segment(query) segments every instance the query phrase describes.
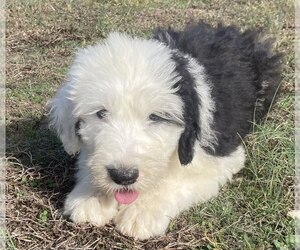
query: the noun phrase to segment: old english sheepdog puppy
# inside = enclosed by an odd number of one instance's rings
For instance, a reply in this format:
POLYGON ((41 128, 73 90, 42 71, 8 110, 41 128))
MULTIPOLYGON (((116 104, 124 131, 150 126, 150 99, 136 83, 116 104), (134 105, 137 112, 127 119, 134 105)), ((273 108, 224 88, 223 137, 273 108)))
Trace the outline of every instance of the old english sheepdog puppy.
POLYGON ((164 30, 158 29, 152 39, 134 38, 126 34, 112 33, 106 39, 95 45, 80 50, 69 72, 67 80, 50 102, 50 124, 58 134, 68 154, 79 153, 77 183, 72 192, 68 195, 64 205, 64 214, 77 223, 89 222, 97 226, 103 226, 112 220, 121 233, 141 239, 164 234, 171 219, 183 211, 198 203, 204 202, 218 194, 219 188, 244 166, 245 157, 242 140, 250 130, 252 121, 260 119, 268 110, 279 83, 280 55, 272 52, 272 41, 262 38, 259 31, 250 31, 240 32, 236 27, 219 25, 215 27, 202 23, 186 27, 184 31, 164 30))

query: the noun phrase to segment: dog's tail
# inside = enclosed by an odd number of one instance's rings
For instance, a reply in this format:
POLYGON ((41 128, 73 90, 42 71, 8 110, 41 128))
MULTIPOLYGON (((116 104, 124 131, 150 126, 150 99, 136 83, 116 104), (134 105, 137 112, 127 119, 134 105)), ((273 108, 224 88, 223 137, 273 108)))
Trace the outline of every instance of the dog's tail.
POLYGON ((267 114, 275 99, 281 82, 281 63, 283 55, 282 53, 273 52, 274 39, 267 38, 263 38, 261 30, 246 30, 243 34, 244 51, 249 58, 251 58, 252 66, 255 73, 255 86, 257 90, 257 99, 255 109, 255 121, 259 121, 267 114))

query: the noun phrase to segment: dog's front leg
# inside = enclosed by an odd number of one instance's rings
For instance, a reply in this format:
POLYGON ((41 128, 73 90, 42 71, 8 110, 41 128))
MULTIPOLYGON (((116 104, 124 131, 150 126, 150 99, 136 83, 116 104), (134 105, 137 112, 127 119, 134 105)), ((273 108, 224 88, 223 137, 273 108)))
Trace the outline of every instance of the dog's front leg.
POLYGON ((103 226, 109 222, 113 218, 117 212, 117 204, 113 196, 108 196, 96 190, 90 182, 89 175, 82 170, 80 170, 78 174, 78 181, 72 192, 68 195, 64 205, 64 215, 69 216, 71 220, 77 223, 82 223, 87 222, 92 224, 96 226, 103 226))
POLYGON ((160 201, 153 199, 144 199, 140 197, 138 201, 136 201, 132 204, 128 205, 121 205, 118 213, 114 220, 117 230, 124 234, 141 240, 160 235, 164 234, 169 224, 170 220, 173 216, 173 212, 170 211, 171 207, 166 206, 167 204, 160 200, 160 201))
MULTIPOLYGON (((118 213, 114 219, 117 229, 122 233, 141 240, 164 234, 168 227, 170 220, 183 211, 189 208, 193 204, 201 199, 205 200, 217 194, 218 190, 218 182, 206 183, 204 182, 200 188, 208 185, 209 190, 207 194, 197 191, 200 185, 198 183, 197 179, 188 179, 179 181, 175 179, 169 182, 171 183, 166 183, 157 187, 156 188, 145 193, 141 192, 139 197, 134 203, 127 205, 121 205, 118 213)), ((206 193, 207 188, 204 188, 206 193)))

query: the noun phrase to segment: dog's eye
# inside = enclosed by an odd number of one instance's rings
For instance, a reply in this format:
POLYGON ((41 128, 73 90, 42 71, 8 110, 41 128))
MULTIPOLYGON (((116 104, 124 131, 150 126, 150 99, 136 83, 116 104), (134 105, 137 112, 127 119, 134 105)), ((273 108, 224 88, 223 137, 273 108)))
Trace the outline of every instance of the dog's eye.
POLYGON ((106 109, 103 109, 101 110, 96 113, 99 119, 103 119, 106 115, 107 111, 106 109))
POLYGON ((151 114, 149 117, 150 120, 153 121, 157 122, 160 121, 165 121, 166 119, 155 114, 151 114))

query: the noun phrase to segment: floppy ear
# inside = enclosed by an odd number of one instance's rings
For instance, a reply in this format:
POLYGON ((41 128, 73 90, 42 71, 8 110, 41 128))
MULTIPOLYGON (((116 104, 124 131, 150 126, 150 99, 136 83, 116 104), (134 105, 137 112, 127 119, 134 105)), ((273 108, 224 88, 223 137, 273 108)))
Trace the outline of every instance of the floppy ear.
POLYGON ((175 70, 181 78, 178 81, 174 86, 174 88, 178 88, 176 92, 182 100, 183 104, 183 119, 185 124, 185 128, 180 137, 178 145, 178 154, 181 165, 186 165, 190 163, 193 159, 194 153, 194 146, 197 139, 198 141, 200 134, 200 127, 199 123, 200 119, 199 107, 201 103, 196 89, 195 78, 189 71, 190 66, 187 58, 177 53, 173 53, 172 59, 176 62, 176 66, 175 70))
POLYGON ((72 155, 80 151, 80 144, 79 137, 76 133, 76 129, 79 125, 77 119, 72 115, 74 106, 70 98, 71 83, 67 82, 61 89, 59 89, 56 95, 48 104, 49 111, 48 115, 49 119, 49 127, 55 131, 59 137, 63 144, 65 150, 68 154, 72 155))
POLYGON ((186 124, 186 126, 179 140, 178 153, 180 162, 182 165, 186 165, 190 163, 193 159, 194 153, 194 148, 195 142, 197 138, 197 128, 196 128, 191 124, 186 124))

